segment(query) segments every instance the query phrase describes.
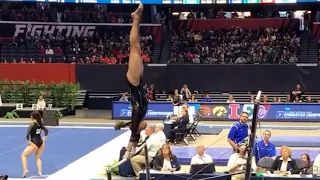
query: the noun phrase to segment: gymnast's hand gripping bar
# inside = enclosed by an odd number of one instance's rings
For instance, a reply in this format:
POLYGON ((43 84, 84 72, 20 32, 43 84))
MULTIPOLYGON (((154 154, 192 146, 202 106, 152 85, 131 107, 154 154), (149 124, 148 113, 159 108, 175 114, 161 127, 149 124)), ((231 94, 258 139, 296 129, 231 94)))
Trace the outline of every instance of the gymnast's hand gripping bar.
POLYGON ((139 154, 142 150, 143 148, 145 152, 144 155, 145 153, 145 157, 146 167, 145 165, 146 171, 146 180, 150 180, 150 169, 149 165, 148 152, 147 145, 148 144, 144 143, 139 147, 137 148, 136 152, 133 156, 129 158, 125 158, 123 159, 119 162, 108 168, 107 169, 107 180, 112 180, 111 171, 112 170, 120 166, 129 160, 133 157, 139 154))

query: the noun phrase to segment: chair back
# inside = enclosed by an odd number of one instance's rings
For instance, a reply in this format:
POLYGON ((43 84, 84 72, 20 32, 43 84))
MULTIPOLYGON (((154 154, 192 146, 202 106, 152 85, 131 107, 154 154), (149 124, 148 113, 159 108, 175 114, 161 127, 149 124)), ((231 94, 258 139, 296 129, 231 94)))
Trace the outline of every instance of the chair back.
POLYGON ((262 158, 258 161, 258 166, 262 168, 270 169, 271 168, 274 161, 275 160, 270 157, 264 157, 262 158))
POLYGON ((298 168, 298 169, 302 169, 307 167, 307 163, 306 165, 305 161, 301 160, 303 159, 298 158, 296 159, 294 159, 298 168))

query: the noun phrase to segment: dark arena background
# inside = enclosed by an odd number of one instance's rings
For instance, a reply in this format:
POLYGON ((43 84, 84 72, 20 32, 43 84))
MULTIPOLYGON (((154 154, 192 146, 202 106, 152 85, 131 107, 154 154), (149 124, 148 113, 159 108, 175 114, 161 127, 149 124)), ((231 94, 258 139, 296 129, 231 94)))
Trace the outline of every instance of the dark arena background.
MULTIPOLYGON (((156 127, 156 138, 160 132, 168 139, 169 150, 177 159, 168 161, 173 172, 167 172, 164 163, 157 164, 157 158, 163 162, 168 146, 158 146, 159 154, 155 157, 149 154, 152 179, 178 180, 195 179, 244 180, 246 148, 241 149, 246 130, 251 127, 255 99, 258 91, 262 91, 257 117, 257 126, 254 146, 251 180, 265 180, 318 179, 320 175, 320 158, 319 154, 320 140, 320 69, 318 65, 320 58, 320 6, 318 0, 97 0, 79 0, 7 1, 0 1, 0 160, 0 175, 8 175, 9 180, 22 180, 21 154, 27 146, 25 137, 30 123, 31 112, 40 110, 49 134, 42 157, 42 173, 39 177, 34 154, 28 157, 28 179, 65 180, 107 180, 107 169, 121 160, 131 133, 128 127, 116 132, 113 125, 120 120, 129 121, 131 117, 130 95, 125 77, 128 67, 130 47, 129 38, 132 23, 131 14, 141 2, 145 6, 140 26, 141 58, 144 63, 143 85, 149 99, 148 111, 145 118, 151 128, 156 127), (179 120, 173 120, 171 115, 181 115, 184 104, 188 104, 189 124, 183 124, 179 120), (202 172, 204 166, 194 172, 189 171, 200 164, 210 167, 209 171, 202 172), (242 112, 247 112, 248 122, 241 122, 242 112), (240 138, 236 152, 230 144, 240 138)), ((133 158, 112 171, 112 179, 147 179, 144 163, 133 158)))

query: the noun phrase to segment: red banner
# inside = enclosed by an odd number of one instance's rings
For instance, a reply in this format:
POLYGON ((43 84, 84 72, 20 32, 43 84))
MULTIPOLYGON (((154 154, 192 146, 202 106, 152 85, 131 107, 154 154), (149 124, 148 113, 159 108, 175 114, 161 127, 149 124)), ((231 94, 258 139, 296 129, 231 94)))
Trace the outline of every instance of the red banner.
POLYGON ((249 29, 253 29, 257 30, 261 27, 274 27, 283 28, 298 29, 300 24, 300 20, 299 19, 295 19, 273 18, 268 18, 266 19, 224 19, 192 20, 179 20, 178 27, 175 27, 179 30, 191 30, 198 31, 212 29, 226 29, 234 27, 239 27, 249 29))
POLYGON ((63 64, 65 63, 57 64, 43 64, 39 63, 41 64, 0 64, 0 79, 4 80, 4 79, 17 81, 18 80, 24 81, 29 80, 34 80, 38 82, 43 82, 50 83, 53 81, 58 83, 63 81, 71 83, 75 83, 75 65, 73 64, 63 64))

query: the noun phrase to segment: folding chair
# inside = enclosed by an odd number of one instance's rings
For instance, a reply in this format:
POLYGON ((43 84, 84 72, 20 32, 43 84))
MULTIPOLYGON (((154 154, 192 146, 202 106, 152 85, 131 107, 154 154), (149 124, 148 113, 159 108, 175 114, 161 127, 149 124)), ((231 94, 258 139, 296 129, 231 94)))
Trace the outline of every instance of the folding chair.
POLYGON ((193 123, 190 130, 190 133, 193 134, 198 135, 196 136, 200 136, 202 135, 198 132, 197 127, 200 120, 200 118, 196 118, 193 123))
POLYGON ((183 141, 188 147, 189 143, 186 137, 187 135, 187 133, 188 129, 184 130, 186 131, 180 133, 176 133, 176 137, 174 143, 175 146, 178 142, 183 141))

